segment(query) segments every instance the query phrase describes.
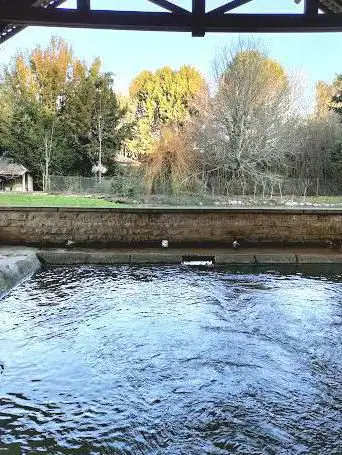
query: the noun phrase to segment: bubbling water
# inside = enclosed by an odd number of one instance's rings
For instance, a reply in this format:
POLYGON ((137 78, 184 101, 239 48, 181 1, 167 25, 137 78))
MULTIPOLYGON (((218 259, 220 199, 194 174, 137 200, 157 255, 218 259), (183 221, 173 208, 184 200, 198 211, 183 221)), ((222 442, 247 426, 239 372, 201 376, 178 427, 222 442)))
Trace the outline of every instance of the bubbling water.
POLYGON ((292 270, 277 272, 254 268, 132 267, 134 266, 45 268, 0 301, 0 448, 4 454, 133 454, 160 455, 239 454, 342 454, 342 288, 340 270, 332 270, 328 273, 292 270))

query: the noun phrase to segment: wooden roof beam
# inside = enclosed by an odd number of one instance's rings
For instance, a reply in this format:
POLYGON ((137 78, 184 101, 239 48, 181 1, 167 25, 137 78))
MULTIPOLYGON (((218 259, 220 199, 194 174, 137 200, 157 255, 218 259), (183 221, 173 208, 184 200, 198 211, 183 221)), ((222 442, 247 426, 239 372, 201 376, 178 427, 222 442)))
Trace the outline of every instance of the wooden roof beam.
POLYGON ((253 0, 234 0, 212 10, 207 13, 209 15, 218 15, 223 14, 246 4, 252 1, 253 0))
POLYGON ((11 5, 0 5, 0 23, 10 24, 22 26, 31 25, 105 29, 128 30, 167 31, 192 32, 197 36, 206 32, 244 32, 248 33, 257 32, 305 32, 342 31, 342 14, 319 14, 315 15, 297 14, 229 14, 213 15, 203 14, 203 2, 197 2, 193 4, 195 14, 175 14, 167 12, 100 11, 91 10, 86 12, 60 8, 52 9, 35 7, 22 9, 11 5))
POLYGON ((190 14, 190 12, 189 11, 170 2, 166 0, 146 0, 166 10, 176 14, 190 14))

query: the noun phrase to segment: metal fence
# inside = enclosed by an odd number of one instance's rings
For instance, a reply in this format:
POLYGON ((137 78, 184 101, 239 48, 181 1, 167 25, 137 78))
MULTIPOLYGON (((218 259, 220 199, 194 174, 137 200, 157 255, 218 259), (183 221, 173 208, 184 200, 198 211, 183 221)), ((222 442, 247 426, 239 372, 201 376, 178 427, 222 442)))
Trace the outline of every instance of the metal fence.
POLYGON ((123 198, 151 203, 172 205, 203 204, 207 205, 233 203, 255 204, 259 202, 272 203, 282 203, 288 200, 294 200, 307 195, 330 194, 321 186, 320 188, 312 182, 306 182, 306 186, 298 184, 298 181, 289 179, 282 181, 280 185, 270 188, 269 186, 264 189, 259 187, 254 193, 253 188, 247 188, 246 194, 241 194, 241 187, 231 188, 226 192, 221 192, 214 188, 209 188, 204 185, 199 185, 196 191, 181 191, 177 193, 169 192, 159 188, 154 188, 151 195, 141 171, 136 170, 109 177, 102 177, 101 183, 97 177, 69 176, 51 175, 49 181, 49 191, 53 193, 76 194, 108 196, 110 198, 123 198))
POLYGON ((109 195, 114 196, 133 197, 137 194, 144 194, 146 191, 143 176, 137 171, 109 177, 102 177, 101 183, 97 177, 69 176, 51 175, 49 181, 49 191, 55 193, 85 194, 109 195))

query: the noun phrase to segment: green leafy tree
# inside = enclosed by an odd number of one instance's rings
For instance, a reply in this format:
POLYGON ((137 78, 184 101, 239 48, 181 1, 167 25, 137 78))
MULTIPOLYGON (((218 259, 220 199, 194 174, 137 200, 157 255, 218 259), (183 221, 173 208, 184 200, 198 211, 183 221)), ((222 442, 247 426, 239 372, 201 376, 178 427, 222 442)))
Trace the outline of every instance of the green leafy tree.
MULTIPOLYGON (((131 127, 129 123, 125 122, 125 109, 120 106, 116 95, 113 89, 113 79, 111 73, 100 73, 100 61, 97 59, 69 95, 63 110, 63 117, 66 127, 65 135, 69 143, 83 164, 89 163, 96 171, 100 180, 104 172, 115 165, 115 155, 120 150, 123 140, 129 136, 131 127)), ((88 172, 90 171, 88 164, 88 172)))
POLYGON ((34 173, 36 182, 40 181, 44 190, 49 188, 49 174, 54 173, 67 175, 76 174, 90 175, 92 166, 110 166, 123 139, 128 137, 129 128, 124 121, 125 111, 119 107, 113 88, 112 76, 101 72, 101 63, 98 59, 89 67, 74 56, 71 48, 66 42, 58 38, 53 38, 47 48, 38 47, 29 54, 18 54, 12 63, 3 71, 0 93, 1 122, 0 129, 0 148, 7 151, 7 155, 16 161, 24 164, 34 173))
POLYGON ((338 75, 332 85, 331 94, 331 99, 329 103, 330 109, 334 112, 338 114, 341 118, 342 120, 342 75, 338 75))
POLYGON ((136 120, 134 139, 126 144, 126 149, 130 155, 141 158, 150 154, 155 150, 156 141, 159 140, 161 128, 168 126, 179 128, 183 127, 189 118, 195 113, 194 104, 193 102, 198 93, 206 87, 205 81, 199 72, 194 68, 190 66, 183 66, 177 71, 172 70, 169 66, 160 69, 155 72, 144 71, 137 76, 132 82, 130 88, 130 108, 132 117, 136 120))
POLYGON ((70 84, 77 83, 79 77, 80 69, 84 65, 74 58, 72 51, 66 42, 58 38, 53 38, 47 48, 36 47, 30 54, 18 54, 11 65, 6 69, 3 84, 8 93, 7 102, 12 105, 13 111, 7 130, 7 144, 10 156, 17 161, 26 162, 30 170, 37 174, 39 165, 42 176, 43 189, 47 190, 49 186, 49 177, 51 170, 58 171, 58 167, 62 161, 59 155, 64 153, 67 149, 63 149, 63 143, 60 139, 59 129, 61 121, 61 109, 66 99, 70 84), (36 155, 34 160, 30 158, 32 154, 36 155), (21 141, 21 136, 25 137, 25 141, 21 141), (17 131, 19 124, 21 129, 17 131), (25 149, 31 149, 30 153, 25 149), (23 161, 23 154, 26 158, 23 161))

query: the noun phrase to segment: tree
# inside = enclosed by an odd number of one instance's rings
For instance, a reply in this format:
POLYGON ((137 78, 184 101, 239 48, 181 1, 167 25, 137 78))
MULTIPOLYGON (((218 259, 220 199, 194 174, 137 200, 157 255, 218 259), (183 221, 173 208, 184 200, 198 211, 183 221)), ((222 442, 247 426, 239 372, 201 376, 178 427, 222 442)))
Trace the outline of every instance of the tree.
POLYGON ((29 159, 29 167, 36 175, 39 169, 43 176, 43 189, 47 190, 49 186, 49 177, 51 168, 55 169, 59 160, 57 154, 62 151, 62 144, 58 140, 58 130, 62 106, 65 102, 70 84, 75 83, 79 77, 80 69, 85 66, 73 57, 72 51, 66 42, 58 38, 53 38, 47 48, 36 47, 30 54, 25 55, 21 53, 16 56, 13 63, 6 70, 4 78, 4 85, 8 88, 7 92, 12 94, 13 115, 9 125, 9 136, 8 145, 10 156, 17 160, 25 155, 28 149, 37 155, 34 159, 29 159), (17 129, 20 124, 26 140, 25 144, 20 141, 21 132, 17 141, 17 129), (34 130, 36 134, 31 134, 34 130))
POLYGON ((212 99, 202 98, 201 115, 193 121, 193 139, 199 148, 202 159, 202 169, 208 184, 213 191, 232 191, 245 193, 252 190, 255 194, 258 188, 265 188, 265 184, 271 172, 277 175, 284 175, 286 162, 285 156, 291 150, 290 137, 288 130, 292 102, 290 82, 284 70, 279 63, 271 59, 255 45, 243 44, 234 50, 224 49, 215 62, 214 68, 216 76, 217 86, 216 92, 212 99))
POLYGON ((341 186, 341 153, 339 146, 339 141, 341 137, 342 129, 338 121, 337 115, 331 112, 325 113, 322 117, 322 111, 320 116, 312 115, 302 119, 292 131, 294 141, 292 157, 292 164, 288 166, 290 167, 289 175, 296 180, 296 192, 305 196, 309 192, 316 195, 336 192, 341 186))
POLYGON ((316 101, 315 106, 315 116, 318 118, 324 118, 329 114, 331 101, 334 94, 334 84, 328 84, 323 81, 318 81, 316 85, 315 100, 316 101))
POLYGON ((165 126, 170 126, 178 128, 182 128, 187 121, 194 113, 193 101, 196 96, 206 85, 204 80, 200 73, 194 68, 190 66, 183 66, 177 71, 172 70, 169 66, 160 69, 155 72, 144 71, 137 76, 132 82, 130 88, 130 105, 132 116, 136 119, 135 134, 134 139, 126 144, 127 153, 133 156, 141 158, 150 154, 154 149, 159 138, 161 129, 165 126))
POLYGON ((30 170, 35 179, 39 179, 42 173, 43 158, 42 147, 44 139, 44 131, 39 127, 42 121, 41 114, 38 104, 26 98, 22 98, 20 102, 15 105, 11 114, 10 122, 6 126, 7 130, 3 138, 3 149, 7 151, 7 156, 14 159, 18 163, 22 164, 30 170))
POLYGON ((89 66, 75 57, 69 45, 61 39, 53 38, 48 47, 44 49, 37 47, 29 54, 18 54, 11 65, 4 71, 0 94, 0 103, 2 120, 0 130, 0 147, 8 152, 8 156, 25 165, 34 174, 36 182, 41 178, 43 190, 49 189, 49 176, 52 172, 65 175, 76 174, 89 175, 94 164, 99 171, 100 180, 105 166, 112 165, 116 151, 120 148, 123 139, 128 137, 129 128, 124 121, 124 110, 119 107, 113 88, 112 74, 101 73, 101 63, 98 58, 89 66))
POLYGON ((101 62, 97 59, 83 76, 79 82, 69 94, 63 109, 63 115, 64 121, 67 126, 65 133, 68 140, 75 152, 87 159, 96 170, 100 181, 105 168, 111 168, 115 160, 115 154, 120 150, 123 140, 130 136, 131 125, 125 121, 125 109, 120 106, 113 88, 113 78, 111 73, 101 73, 101 62))
POLYGON ((159 141, 155 143, 155 148, 149 157, 146 163, 146 181, 149 192, 165 192, 169 194, 177 194, 181 191, 191 188, 197 176, 197 158, 185 135, 178 129, 169 126, 163 127, 159 141))

